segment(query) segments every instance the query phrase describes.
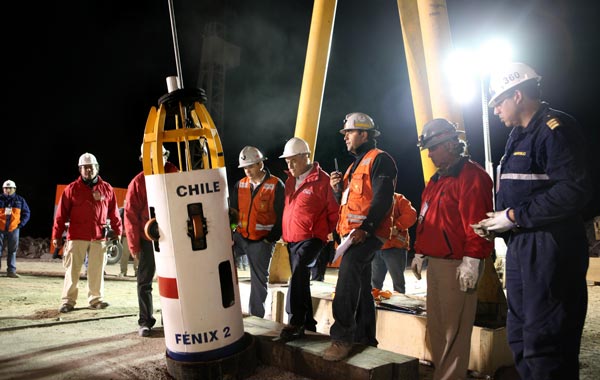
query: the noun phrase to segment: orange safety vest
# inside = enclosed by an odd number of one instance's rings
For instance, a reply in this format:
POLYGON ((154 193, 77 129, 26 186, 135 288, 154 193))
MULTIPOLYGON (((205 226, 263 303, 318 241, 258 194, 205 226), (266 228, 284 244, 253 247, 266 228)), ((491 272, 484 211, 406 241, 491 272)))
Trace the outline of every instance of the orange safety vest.
POLYGON ((410 243, 410 238, 408 230, 416 221, 417 215, 416 211, 409 200, 399 193, 394 193, 392 221, 391 220, 392 226, 390 233, 389 240, 385 242, 381 249, 398 248, 409 249, 410 243))
MULTIPOLYGON (((350 172, 352 165, 348 167, 344 176, 344 185, 349 184, 343 192, 348 192, 346 202, 340 206, 340 215, 337 230, 341 237, 345 236, 352 231, 352 229, 359 228, 367 217, 373 197, 371 174, 371 170, 376 156, 380 154, 387 154, 383 151, 375 148, 366 153, 356 168, 349 183, 350 172)), ((389 210, 374 233, 384 241, 389 239, 391 231, 391 220, 392 206, 389 210)))
POLYGON ((238 190, 239 222, 235 230, 246 238, 252 240, 261 240, 267 237, 276 222, 277 218, 274 206, 275 200, 275 193, 278 182, 278 177, 271 176, 263 182, 254 197, 252 197, 251 184, 248 176, 239 181, 238 190))

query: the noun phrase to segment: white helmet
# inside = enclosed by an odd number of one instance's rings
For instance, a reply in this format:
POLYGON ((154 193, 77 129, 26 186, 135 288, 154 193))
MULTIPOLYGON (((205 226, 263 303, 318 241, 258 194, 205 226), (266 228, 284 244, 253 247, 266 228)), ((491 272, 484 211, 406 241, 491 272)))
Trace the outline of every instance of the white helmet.
POLYGON ((245 146, 241 151, 239 155, 239 164, 238 168, 243 168, 265 160, 267 159, 258 148, 251 146, 245 146))
POLYGON ((530 80, 535 80, 539 83, 542 78, 529 66, 523 63, 515 62, 514 63, 510 63, 499 68, 494 72, 491 73, 489 86, 490 100, 488 104, 489 107, 494 107, 496 101, 502 94, 518 85, 530 80))
POLYGON ((294 156, 300 154, 310 154, 311 152, 308 145, 306 141, 298 137, 294 137, 287 141, 285 145, 283 154, 278 158, 286 158, 294 156))
POLYGON ((357 112, 347 114, 344 120, 344 125, 343 129, 339 131, 342 134, 349 130, 358 130, 373 131, 373 137, 377 137, 381 133, 377 130, 373 120, 369 115, 363 113, 357 112))
MULTIPOLYGON (((163 144, 162 147, 162 153, 163 159, 165 162, 168 158, 170 154, 170 151, 165 148, 163 144)), ((143 157, 144 143, 142 143, 140 149, 140 159, 141 161, 143 157)))
POLYGON ((97 160, 95 156, 93 154, 89 153, 86 152, 80 156, 78 163, 78 166, 87 165, 99 165, 97 160))
POLYGON ((16 185, 14 181, 10 180, 6 180, 3 184, 3 188, 16 188, 16 185))

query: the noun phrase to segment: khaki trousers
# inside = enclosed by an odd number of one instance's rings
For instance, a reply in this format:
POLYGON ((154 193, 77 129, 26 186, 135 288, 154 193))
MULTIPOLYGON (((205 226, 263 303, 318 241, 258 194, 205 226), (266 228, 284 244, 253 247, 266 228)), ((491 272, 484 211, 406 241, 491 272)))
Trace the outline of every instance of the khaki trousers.
POLYGON ((475 289, 464 292, 460 291, 456 271, 462 261, 442 259, 429 257, 427 269, 427 297, 426 301, 427 313, 427 336, 429 341, 432 358, 435 367, 433 380, 453 380, 466 379, 469 360, 471 335, 475 318, 477 305, 477 293, 475 289))
POLYGON ((86 254, 88 255, 87 282, 88 295, 87 300, 89 305, 93 305, 101 302, 104 294, 104 270, 106 263, 106 242, 102 240, 94 241, 72 240, 65 243, 63 258, 63 266, 65 269, 65 274, 62 295, 62 304, 68 304, 72 306, 76 305, 78 294, 78 283, 81 270, 85 260, 86 254))

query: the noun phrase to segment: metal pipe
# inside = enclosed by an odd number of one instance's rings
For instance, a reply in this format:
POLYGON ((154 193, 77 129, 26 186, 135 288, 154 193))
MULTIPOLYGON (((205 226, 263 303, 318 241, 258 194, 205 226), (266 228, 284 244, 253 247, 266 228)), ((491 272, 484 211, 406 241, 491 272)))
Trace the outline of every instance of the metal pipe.
POLYGON ((183 80, 181 66, 177 34, 175 19, 173 4, 173 0, 168 0, 170 18, 172 35, 174 47, 175 58, 177 73, 177 81, 179 90, 184 88, 183 84, 183 80))

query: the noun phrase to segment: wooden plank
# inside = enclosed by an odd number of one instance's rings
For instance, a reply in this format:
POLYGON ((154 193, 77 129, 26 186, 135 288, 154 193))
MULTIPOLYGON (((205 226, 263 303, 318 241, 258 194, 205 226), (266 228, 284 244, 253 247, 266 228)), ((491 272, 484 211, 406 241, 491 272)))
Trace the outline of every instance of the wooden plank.
POLYGON ((317 380, 343 379, 348 380, 418 380, 418 359, 378 348, 359 346, 354 347, 349 358, 336 362, 326 361, 322 358, 324 350, 331 344, 328 336, 318 333, 307 332, 305 338, 285 343, 277 338, 282 327, 283 326, 274 322, 251 316, 244 318, 245 331, 256 337, 258 357, 260 362, 317 380))
POLYGON ((586 277, 587 281, 593 282, 596 283, 600 283, 600 257, 590 257, 589 264, 589 266, 586 277))

